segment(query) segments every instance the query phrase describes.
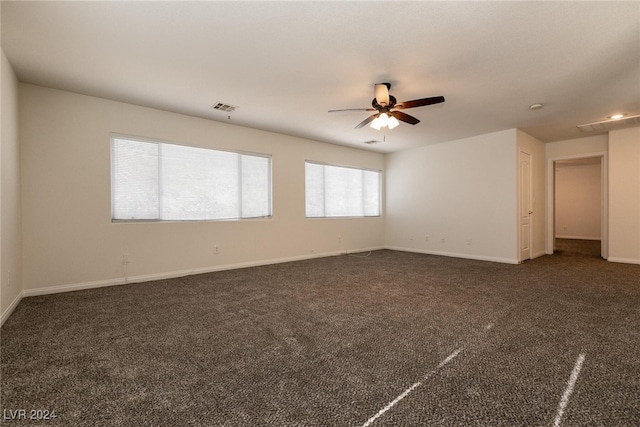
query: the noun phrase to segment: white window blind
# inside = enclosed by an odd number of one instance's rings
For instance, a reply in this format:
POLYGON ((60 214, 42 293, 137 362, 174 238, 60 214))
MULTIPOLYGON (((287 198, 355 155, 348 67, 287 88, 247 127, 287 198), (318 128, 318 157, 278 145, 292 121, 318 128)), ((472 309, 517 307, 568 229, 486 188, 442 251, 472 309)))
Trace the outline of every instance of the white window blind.
POLYGON ((271 157, 139 140, 121 137, 112 137, 112 219, 117 220, 210 220, 271 217, 271 157))
POLYGON ((305 183, 306 217, 316 218, 321 217, 370 217, 380 216, 381 173, 377 171, 328 165, 310 162, 305 163, 305 183))

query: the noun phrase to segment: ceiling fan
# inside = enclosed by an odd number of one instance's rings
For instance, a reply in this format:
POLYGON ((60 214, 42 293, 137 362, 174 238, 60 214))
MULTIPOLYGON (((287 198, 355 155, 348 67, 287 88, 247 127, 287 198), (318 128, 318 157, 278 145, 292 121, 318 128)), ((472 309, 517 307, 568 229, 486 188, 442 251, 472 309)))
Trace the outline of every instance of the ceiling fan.
POLYGON ((414 125, 420 122, 420 120, 399 110, 430 105, 444 102, 445 100, 443 96, 424 98, 398 103, 395 97, 389 94, 390 83, 375 84, 375 96, 372 102, 372 108, 343 109, 329 110, 329 113, 347 111, 378 111, 360 123, 354 128, 358 129, 363 127, 368 124, 376 130, 386 127, 392 129, 398 125, 400 120, 401 121, 414 125))

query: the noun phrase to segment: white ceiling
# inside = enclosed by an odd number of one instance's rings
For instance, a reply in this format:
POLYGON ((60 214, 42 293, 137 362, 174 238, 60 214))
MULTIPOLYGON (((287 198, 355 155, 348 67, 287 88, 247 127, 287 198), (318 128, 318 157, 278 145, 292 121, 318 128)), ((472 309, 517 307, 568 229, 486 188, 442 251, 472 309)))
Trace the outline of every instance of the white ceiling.
POLYGON ((20 81, 262 129, 375 151, 389 152, 517 127, 545 142, 583 137, 575 125, 602 120, 616 112, 640 114, 640 2, 150 2, 12 2, 2 0, 2 46, 20 81), (383 139, 383 133, 370 128, 354 129, 370 112, 327 113, 329 109, 370 107, 375 83, 391 82, 391 93, 400 101, 443 95, 446 103, 403 111, 422 120, 415 126, 404 124, 386 133, 386 142, 366 146, 363 141, 383 139), (237 110, 229 114, 210 109, 217 101, 238 106, 237 110), (545 107, 533 112, 528 106, 537 102, 545 107))

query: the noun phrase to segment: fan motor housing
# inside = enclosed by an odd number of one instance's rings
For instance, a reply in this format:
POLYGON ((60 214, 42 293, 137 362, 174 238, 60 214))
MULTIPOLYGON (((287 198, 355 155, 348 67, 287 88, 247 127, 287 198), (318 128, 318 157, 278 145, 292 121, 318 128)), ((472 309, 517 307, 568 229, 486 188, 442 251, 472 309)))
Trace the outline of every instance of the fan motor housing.
POLYGON ((397 101, 395 97, 391 95, 389 95, 389 105, 383 106, 378 103, 376 99, 377 98, 373 98, 372 103, 372 107, 376 109, 377 110, 382 111, 384 110, 385 112, 389 110, 395 106, 397 101))

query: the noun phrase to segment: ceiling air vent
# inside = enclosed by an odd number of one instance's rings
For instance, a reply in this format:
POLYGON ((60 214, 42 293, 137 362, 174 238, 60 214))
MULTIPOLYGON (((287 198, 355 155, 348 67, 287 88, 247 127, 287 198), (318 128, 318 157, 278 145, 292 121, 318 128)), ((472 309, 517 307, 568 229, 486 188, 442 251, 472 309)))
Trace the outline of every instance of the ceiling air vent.
POLYGON ((234 111, 239 107, 219 102, 217 103, 212 105, 211 107, 213 110, 217 110, 225 112, 232 112, 234 111))
POLYGON ((577 127, 583 132, 604 131, 623 127, 636 125, 640 125, 640 115, 636 115, 634 116, 627 116, 620 119, 611 119, 603 121, 579 125, 577 127))

